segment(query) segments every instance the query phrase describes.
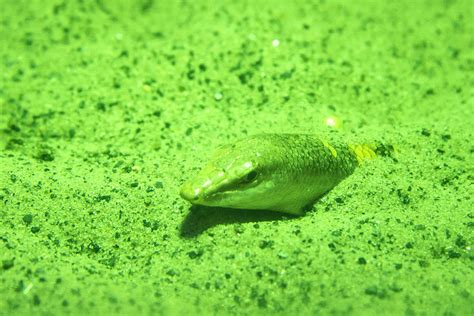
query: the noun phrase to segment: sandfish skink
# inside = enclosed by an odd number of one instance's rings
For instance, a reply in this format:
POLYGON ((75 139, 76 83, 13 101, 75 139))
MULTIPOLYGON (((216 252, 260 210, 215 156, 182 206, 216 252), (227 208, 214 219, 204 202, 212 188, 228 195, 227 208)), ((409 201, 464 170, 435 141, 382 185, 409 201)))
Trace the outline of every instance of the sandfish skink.
POLYGON ((296 215, 300 215, 320 197, 353 172, 356 167, 364 161, 372 159, 376 157, 377 146, 362 144, 348 144, 340 140, 329 140, 310 134, 261 134, 252 136, 218 148, 210 160, 195 177, 183 184, 180 193, 181 197, 194 204, 201 205, 245 209, 257 209, 278 211, 296 215))

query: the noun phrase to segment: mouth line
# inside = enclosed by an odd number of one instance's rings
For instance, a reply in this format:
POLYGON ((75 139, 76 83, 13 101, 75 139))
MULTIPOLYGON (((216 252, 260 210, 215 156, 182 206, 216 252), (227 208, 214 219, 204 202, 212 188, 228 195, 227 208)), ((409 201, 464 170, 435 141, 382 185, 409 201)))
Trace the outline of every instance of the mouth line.
POLYGON ((180 194, 185 199, 194 204, 212 206, 218 206, 224 203, 229 199, 229 201, 233 200, 233 195, 239 196, 249 189, 255 187, 260 182, 255 180, 250 183, 245 183, 245 185, 239 186, 238 183, 224 183, 220 182, 209 187, 204 187, 201 185, 195 185, 191 182, 184 184, 180 194))
POLYGON ((217 189, 213 190, 210 192, 205 192, 205 190, 200 194, 202 194, 201 199, 205 200, 206 199, 212 199, 216 198, 220 199, 224 198, 229 195, 239 192, 243 192, 256 186, 259 182, 255 181, 252 183, 247 183, 245 187, 238 188, 240 187, 224 190, 226 191, 218 191, 217 189))
POLYGON ((225 198, 226 195, 229 195, 227 194, 235 191, 235 190, 231 191, 219 192, 215 192, 208 194, 204 193, 201 198, 201 200, 205 201, 208 200, 220 199, 225 198))

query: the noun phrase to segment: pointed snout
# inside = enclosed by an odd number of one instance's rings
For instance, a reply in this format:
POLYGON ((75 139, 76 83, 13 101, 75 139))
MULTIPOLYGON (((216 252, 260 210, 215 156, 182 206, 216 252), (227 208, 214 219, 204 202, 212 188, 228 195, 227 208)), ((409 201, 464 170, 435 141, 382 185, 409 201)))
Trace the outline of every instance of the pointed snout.
POLYGON ((180 190, 180 196, 184 199, 194 204, 207 205, 209 198, 212 197, 216 189, 213 182, 209 179, 204 180, 198 177, 184 183, 180 190))
POLYGON ((209 205, 207 206, 217 205, 217 199, 223 187, 228 181, 226 173, 223 168, 216 167, 213 163, 209 163, 198 172, 198 174, 184 183, 180 190, 180 196, 193 204, 202 205, 209 205))
POLYGON ((197 181, 194 179, 183 184, 180 190, 180 196, 184 199, 192 203, 192 204, 207 205, 209 201, 209 197, 213 197, 214 189, 212 186, 213 182, 209 180, 205 180, 203 184, 202 181, 197 181))
POLYGON ((187 182, 181 187, 180 192, 180 196, 184 199, 192 203, 194 203, 199 200, 200 191, 202 191, 200 189, 194 186, 193 186, 191 182, 187 182))

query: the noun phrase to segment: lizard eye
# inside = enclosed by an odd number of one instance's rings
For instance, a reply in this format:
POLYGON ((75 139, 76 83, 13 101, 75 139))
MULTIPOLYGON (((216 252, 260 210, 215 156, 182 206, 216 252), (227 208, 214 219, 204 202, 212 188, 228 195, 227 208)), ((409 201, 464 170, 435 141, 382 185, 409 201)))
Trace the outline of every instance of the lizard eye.
POLYGON ((253 170, 254 171, 249 172, 244 178, 242 182, 245 183, 249 183, 253 181, 257 176, 258 175, 257 171, 253 170))

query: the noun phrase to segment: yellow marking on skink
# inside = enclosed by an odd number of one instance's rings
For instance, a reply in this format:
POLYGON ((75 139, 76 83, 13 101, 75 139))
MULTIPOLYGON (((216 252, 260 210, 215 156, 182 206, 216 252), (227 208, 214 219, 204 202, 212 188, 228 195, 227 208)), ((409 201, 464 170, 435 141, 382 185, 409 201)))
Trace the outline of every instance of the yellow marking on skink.
POLYGON ((323 140, 321 140, 321 141, 325 147, 329 149, 332 155, 336 158, 337 156, 337 152, 327 141, 323 140))
POLYGON ((375 147, 367 144, 348 144, 349 147, 352 151, 357 159, 357 160, 359 164, 366 160, 375 159, 376 155, 374 151, 375 147))

